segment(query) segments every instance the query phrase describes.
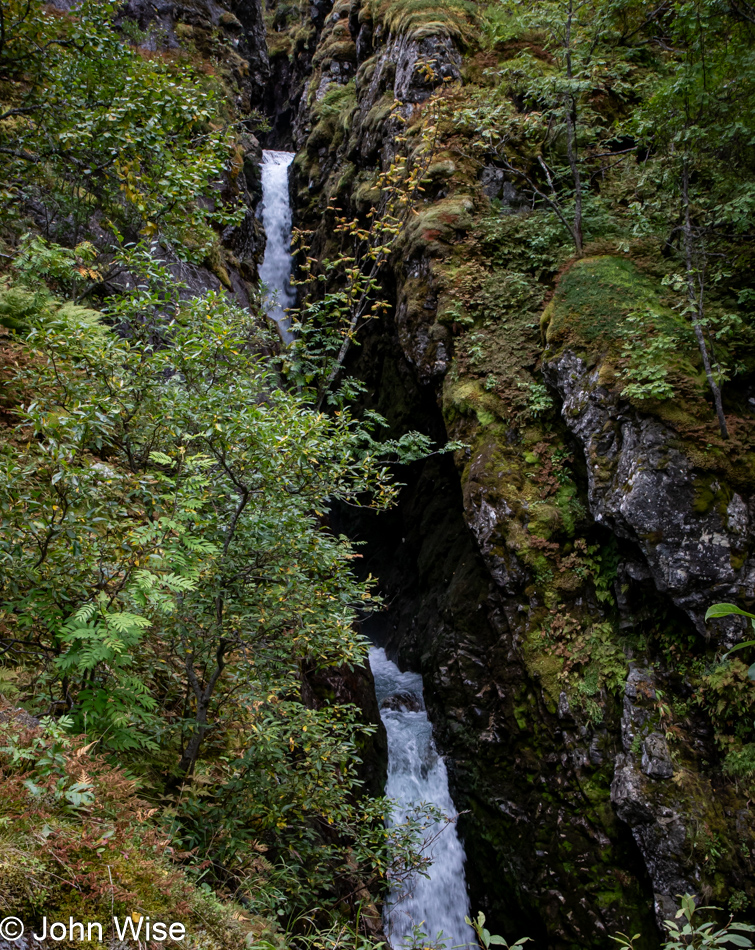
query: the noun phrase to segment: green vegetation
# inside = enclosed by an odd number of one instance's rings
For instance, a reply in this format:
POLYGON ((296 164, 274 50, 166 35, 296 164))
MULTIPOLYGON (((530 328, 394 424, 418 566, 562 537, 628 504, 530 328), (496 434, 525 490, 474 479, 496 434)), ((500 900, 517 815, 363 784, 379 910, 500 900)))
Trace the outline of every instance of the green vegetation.
MULTIPOLYGON (((722 383, 751 364, 750 304, 747 275, 753 244, 745 234, 751 226, 751 153, 745 146, 755 126, 755 88, 752 83, 752 25, 746 13, 711 2, 678 2, 668 19, 638 3, 597 4, 564 2, 548 3, 511 2, 488 7, 486 66, 471 85, 448 96, 453 127, 470 139, 481 164, 492 160, 514 187, 522 191, 537 218, 550 217, 571 243, 578 257, 599 249, 629 256, 645 273, 622 303, 622 309, 657 324, 641 306, 648 280, 655 282, 665 312, 678 311, 664 334, 655 333, 644 365, 627 368, 617 376, 632 399, 668 399, 675 389, 667 377, 673 359, 699 360, 723 437, 729 435, 720 395, 722 383), (742 113, 736 121, 729 111, 735 102, 742 113)), ((630 338, 626 349, 638 353, 630 338)))
MULTIPOLYGON (((146 237, 158 240, 185 259, 203 261, 217 242, 214 229, 239 221, 237 204, 209 201, 217 192, 217 183, 230 165, 233 138, 221 116, 222 100, 217 90, 196 73, 189 62, 145 58, 110 27, 119 5, 115 0, 82 3, 75 17, 61 17, 41 3, 5 2, 0 71, 5 107, 0 124, 0 172, 5 183, 0 210, 7 225, 19 231, 36 221, 46 237, 71 247, 92 236, 91 219, 96 213, 101 227, 96 242, 102 255, 112 246, 146 237)), ((116 276, 109 271, 83 275, 83 292, 92 282, 116 276)))
POLYGON ((383 805, 355 802, 358 723, 352 708, 326 703, 313 708, 301 702, 303 684, 333 668, 362 663, 365 645, 353 626, 356 606, 369 607, 369 587, 353 579, 349 545, 322 529, 320 518, 333 498, 356 502, 370 491, 376 505, 388 504, 393 493, 380 460, 363 447, 370 434, 342 411, 334 417, 315 412, 305 396, 284 392, 256 354, 262 332, 256 319, 211 294, 182 306, 159 268, 145 255, 145 263, 162 282, 154 293, 141 290, 112 302, 108 314, 127 334, 116 334, 93 312, 62 305, 40 291, 14 291, 11 300, 23 303, 24 338, 6 345, 21 367, 9 379, 18 400, 2 452, 3 630, 14 689, 26 708, 39 714, 67 710, 70 729, 97 741, 99 750, 116 752, 153 792, 184 789, 171 809, 174 837, 184 850, 213 858, 213 876, 235 892, 249 891, 268 913, 277 903, 275 857, 285 858, 285 880, 295 881, 302 910, 319 900, 341 860, 369 878, 384 872, 379 818, 383 805), (365 842, 365 865, 347 827, 363 839, 371 826, 380 840, 365 842), (343 837, 326 844, 317 828, 334 825, 343 837), (267 875, 261 872, 256 842, 265 842, 267 875))
POLYGON ((624 398, 638 402, 652 401, 661 402, 672 398, 680 386, 689 394, 699 387, 699 374, 693 362, 677 347, 681 340, 689 341, 690 335, 684 322, 662 299, 661 289, 639 271, 631 261, 613 256, 602 256, 579 260, 565 274, 543 316, 542 323, 552 353, 569 348, 592 361, 599 356, 606 368, 602 370, 603 380, 609 372, 615 377, 624 398))
MULTIPOLYGON (((249 68, 220 26, 242 27, 228 10, 206 28, 182 22, 164 45, 125 15, 119 0, 85 0, 68 14, 37 0, 0 0, 0 692, 0 910, 38 919, 42 907, 85 920, 103 907, 182 919, 207 948, 292 942, 308 948, 380 945, 379 899, 427 861, 416 849, 423 818, 386 832, 384 801, 367 793, 362 759, 374 754, 375 728, 338 688, 345 678, 361 683, 366 646, 357 622, 381 604, 352 544, 331 529, 334 506, 388 509, 399 496, 393 466, 432 454, 431 440, 406 426, 391 433, 349 368, 363 340, 377 364, 384 356, 369 323, 395 309, 396 336, 413 373, 440 406, 459 474, 465 515, 503 605, 495 632, 508 651, 479 692, 479 730, 461 722, 447 741, 475 749, 474 820, 494 801, 487 839, 534 920, 548 902, 553 932, 574 933, 552 896, 582 888, 606 919, 643 919, 646 884, 616 866, 624 847, 610 800, 628 670, 647 667, 655 679, 634 701, 644 720, 622 751, 639 774, 651 735, 667 745, 672 778, 658 780, 655 802, 689 816, 682 849, 710 897, 739 913, 753 903, 748 836, 738 842, 726 815, 744 813, 755 775, 755 668, 723 656, 662 604, 648 579, 630 584, 633 552, 589 516, 592 488, 611 472, 608 455, 583 460, 567 434, 548 366, 571 351, 592 371, 589 397, 663 423, 694 466, 689 515, 729 517, 735 492, 751 495, 755 430, 748 389, 754 371, 755 12, 748 0, 546 0, 361 0, 338 0, 324 17, 300 0, 266 4, 271 57, 302 95, 296 134, 306 138, 297 160, 301 300, 294 344, 284 351, 258 309, 254 272, 236 259, 233 240, 253 224, 257 116, 242 104, 236 78, 249 68), (520 880, 518 795, 538 803, 527 819, 553 881, 520 880), (62 861, 75 879, 67 892, 55 876, 62 861), (549 835, 577 813, 586 825, 549 835), (578 761, 562 786, 557 761, 578 761), (601 853, 589 870, 576 859, 601 853)), ((666 947, 750 946, 746 925, 703 923, 686 897, 666 947)), ((481 914, 472 922, 482 946, 522 946, 491 935, 481 914)), ((732 546, 731 570, 739 571, 750 549, 732 546)), ((719 604, 708 616, 754 615, 719 604)))
POLYGON ((476 20, 476 4, 470 0, 371 0, 365 5, 371 17, 383 23, 390 32, 400 35, 406 35, 415 40, 425 37, 446 36, 465 41, 471 40, 476 20))
MULTIPOLYGON (((686 895, 681 898, 681 906, 674 919, 664 921, 668 937, 663 946, 664 950, 684 950, 684 948, 696 948, 696 950, 716 950, 723 947, 752 947, 752 941, 746 934, 755 933, 755 927, 749 924, 736 922, 731 918, 722 928, 710 919, 700 923, 700 917, 710 916, 701 912, 720 911, 720 907, 698 906, 693 895, 686 895)), ((639 934, 630 938, 624 934, 611 938, 626 950, 633 950, 636 941, 640 938, 639 934)))
MULTIPOLYGON (((608 835, 607 868, 620 848, 609 799, 614 757, 606 736, 618 739, 628 665, 651 668, 661 688, 637 700, 648 720, 626 749, 640 774, 647 736, 656 731, 668 745, 674 779, 649 783, 648 796, 690 817, 686 850, 718 903, 746 887, 748 859, 738 866, 738 833, 717 808, 746 808, 754 694, 743 664, 720 664, 714 641, 707 642, 624 569, 633 562, 628 546, 598 529, 588 513, 593 500, 616 475, 611 465, 626 430, 617 419, 660 420, 670 448, 681 451, 695 469, 690 516, 717 511, 725 525, 732 495, 751 496, 755 427, 746 399, 754 366, 751 282, 753 259, 752 164, 754 29, 751 5, 681 0, 659 6, 633 0, 608 3, 514 0, 477 7, 483 34, 461 42, 463 82, 428 80, 417 63, 406 140, 433 123, 438 129, 438 151, 415 202, 416 213, 387 262, 395 278, 399 344, 424 384, 436 382, 448 435, 470 446, 455 455, 466 518, 507 608, 511 653, 522 666, 511 697, 480 701, 484 713, 510 730, 505 750, 483 751, 478 732, 466 723, 449 740, 474 778, 468 779, 476 832, 507 875, 494 913, 508 920, 508 887, 529 913, 558 916, 544 889, 553 883, 582 896, 587 873, 541 833, 550 881, 536 897, 527 850, 535 841, 520 832, 519 820, 484 812, 532 782, 544 813, 585 815, 608 835), (554 384, 555 366, 569 351, 587 366, 585 402, 608 412, 604 450, 585 460, 567 437, 554 384), (575 719, 590 751, 571 798, 536 759, 563 752, 543 735, 575 719), (703 757, 691 736, 705 727, 711 739, 703 757)), ((420 5, 384 3, 359 14, 372 46, 357 71, 357 108, 347 125, 300 158, 307 191, 303 216, 323 247, 330 241, 330 226, 319 224, 323 197, 331 195, 347 154, 350 175, 337 200, 362 215, 378 201, 368 169, 392 136, 388 102, 398 87, 386 61, 386 28, 412 35, 398 14, 420 5)), ((613 888, 590 879, 590 905, 631 916, 636 906, 628 876, 613 888)), ((422 54, 434 60, 448 31, 427 11, 422 54)), ((483 689, 503 691, 509 667, 502 663, 491 676, 468 674, 483 689)), ((732 545, 731 568, 738 572, 750 552, 746 540, 732 545)), ((557 925, 570 933, 575 900, 557 925)), ((452 648, 419 645, 450 662, 452 648)), ((586 404, 574 399, 570 410, 584 421, 586 404)), ((455 702, 455 684, 437 689, 455 702)), ((661 531, 642 542, 661 543, 661 531)))
MULTIPOLYGON (((115 915, 123 918, 133 914, 185 924, 192 946, 219 948, 238 946, 248 934, 275 942, 277 938, 263 918, 241 913, 217 900, 210 890, 199 888, 171 857, 175 850, 168 836, 148 818, 156 810, 139 797, 135 781, 92 748, 96 743, 68 736, 74 724, 68 717, 44 720, 39 728, 30 724, 3 703, 0 714, 0 788, 2 795, 0 810, 0 912, 14 914, 31 923, 41 911, 51 919, 102 922, 115 915)), ((104 932, 100 942, 97 929, 92 930, 94 946, 103 946, 110 935, 104 932)))
MULTIPOLYGON (((747 934, 755 933, 755 926, 735 921, 731 918, 722 928, 712 921, 699 922, 703 912, 720 911, 717 907, 697 905, 694 894, 681 896, 681 906, 674 919, 664 921, 668 937, 662 946, 663 950, 686 950, 690 948, 697 950, 716 950, 730 946, 747 948, 753 945, 747 934)), ((491 945, 502 946, 507 950, 522 946, 531 939, 525 937, 511 943, 501 936, 490 933, 484 926, 486 919, 481 911, 475 920, 466 919, 474 927, 481 949, 488 950, 491 945)), ((639 933, 630 938, 623 934, 609 937, 626 950, 634 950, 637 941, 642 940, 639 933)))
POLYGON ((42 3, 3 3, 0 80, 7 107, 0 120, 6 268, 0 287, 3 390, 0 441, 0 627, 3 694, 43 721, 40 731, 8 712, 0 770, 8 794, 1 824, 16 868, 13 889, 3 889, 3 910, 37 920, 44 905, 85 920, 110 901, 203 924, 199 945, 238 945, 243 919, 275 945, 270 919, 317 927, 378 927, 374 900, 426 861, 416 850, 423 819, 386 831, 384 802, 363 793, 360 767, 375 728, 332 687, 341 675, 359 676, 367 650, 355 620, 376 605, 371 579, 357 580, 352 545, 328 529, 328 511, 335 502, 385 509, 397 495, 385 462, 425 453, 430 441, 415 435, 381 445, 372 437, 380 416, 358 420, 348 408, 349 380, 335 381, 328 351, 297 349, 316 379, 284 386, 272 333, 255 305, 243 310, 223 292, 188 292, 163 259, 201 263, 223 275, 222 232, 246 214, 234 183, 243 163, 238 129, 228 122, 224 96, 192 66, 190 50, 176 57, 142 56, 114 26, 119 3, 84 2, 73 16, 58 16, 42 3), (52 868, 68 856, 74 898, 57 889, 52 868), (317 405, 327 391, 334 410, 323 414, 317 405))
MULTIPOLYGON (((706 620, 731 616, 740 616, 748 618, 753 629, 755 629, 755 615, 745 611, 733 604, 723 603, 719 603, 711 606, 707 611, 705 617, 706 620)), ((733 653, 743 649, 749 649, 755 646, 755 640, 747 640, 738 644, 730 650, 728 652, 723 659, 725 660, 733 653)), ((748 678, 755 680, 755 663, 748 668, 748 678)))

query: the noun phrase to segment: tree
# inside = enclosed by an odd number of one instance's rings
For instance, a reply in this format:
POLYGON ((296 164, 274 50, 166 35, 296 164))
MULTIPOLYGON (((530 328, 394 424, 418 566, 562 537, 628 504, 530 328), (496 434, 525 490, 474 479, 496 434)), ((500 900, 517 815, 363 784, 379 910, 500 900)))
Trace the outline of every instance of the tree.
MULTIPOLYGON (((277 377, 258 354, 267 339, 258 319, 214 294, 180 305, 165 284, 113 302, 110 312, 126 335, 111 332, 99 315, 29 290, 5 288, 0 307, 15 312, 24 328, 23 357, 11 383, 22 400, 14 409, 19 425, 0 445, 0 587, 3 605, 0 627, 1 658, 14 666, 27 702, 38 711, 71 715, 73 730, 86 733, 155 781, 163 770, 163 788, 187 785, 175 810, 178 835, 213 848, 219 874, 254 864, 254 839, 265 835, 283 857, 291 846, 300 855, 302 900, 314 900, 349 847, 365 862, 385 862, 389 839, 360 852, 355 841, 359 721, 355 709, 326 701, 312 707, 303 700, 304 679, 314 671, 363 663, 366 645, 355 626, 356 611, 371 608, 370 584, 353 577, 353 548, 327 529, 327 507, 333 502, 385 506, 396 494, 384 462, 371 447, 370 432, 344 409, 330 416, 316 411, 306 397, 280 388, 277 377), (210 783, 230 810, 212 813, 213 840, 202 837, 210 826, 207 803, 191 791, 210 783), (335 835, 326 863, 322 832, 331 826, 335 835)), ((378 819, 382 805, 364 803, 365 834, 378 819)))
POLYGON ((616 131, 595 105, 602 98, 612 97, 620 101, 630 92, 626 79, 629 67, 618 44, 612 5, 585 0, 551 0, 534 3, 513 0, 493 11, 489 26, 492 45, 515 40, 521 49, 499 69, 500 86, 479 107, 458 117, 476 126, 482 147, 492 149, 505 169, 530 189, 534 200, 541 202, 553 212, 568 233, 577 255, 582 257, 584 241, 585 162, 591 167, 601 166, 601 159, 621 160, 634 149, 621 149, 611 142, 616 131))
POLYGON ((215 230, 239 221, 240 209, 219 199, 219 186, 231 163, 233 133, 221 116, 223 103, 185 61, 167 62, 141 56, 114 28, 113 19, 121 5, 115 0, 86 0, 77 7, 75 16, 61 16, 38 0, 3 0, 0 45, 0 83, 9 106, 0 117, 0 171, 5 185, 0 206, 6 225, 33 220, 46 238, 72 246, 92 237, 100 253, 147 236, 172 248, 179 257, 202 262, 216 241, 215 230))
POLYGON ((657 11, 647 26, 673 52, 663 70, 649 78, 644 102, 633 120, 637 134, 653 149, 647 160, 649 173, 660 177, 670 251, 680 233, 682 274, 672 283, 686 295, 683 310, 692 324, 722 437, 729 437, 720 391, 728 373, 717 357, 714 339, 726 336, 731 327, 719 314, 717 322, 709 313, 709 286, 735 274, 752 230, 755 192, 752 181, 752 144, 755 138, 754 26, 733 7, 729 8, 712 0, 677 0, 666 14, 657 11))

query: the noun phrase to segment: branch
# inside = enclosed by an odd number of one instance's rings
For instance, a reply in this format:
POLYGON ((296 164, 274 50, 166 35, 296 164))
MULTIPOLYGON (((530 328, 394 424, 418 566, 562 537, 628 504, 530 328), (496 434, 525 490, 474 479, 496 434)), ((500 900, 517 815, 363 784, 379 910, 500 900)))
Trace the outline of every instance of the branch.
POLYGON ((12 116, 16 115, 27 114, 38 111, 39 107, 35 105, 34 107, 20 108, 9 109, 0 116, 0 122, 12 116))
POLYGON ((24 150, 12 149, 13 148, 0 147, 0 154, 7 154, 36 164, 41 161, 41 157, 37 155, 34 155, 24 150))

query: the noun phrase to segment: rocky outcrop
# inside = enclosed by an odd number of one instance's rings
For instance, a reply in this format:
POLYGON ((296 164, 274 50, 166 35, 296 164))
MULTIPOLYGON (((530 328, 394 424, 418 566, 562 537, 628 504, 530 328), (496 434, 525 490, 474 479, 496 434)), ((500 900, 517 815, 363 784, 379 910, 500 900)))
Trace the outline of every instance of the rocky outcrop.
MULTIPOLYGON (((585 360, 568 350, 544 366, 545 379, 560 393, 563 418, 585 451, 590 511, 597 522, 606 524, 620 537, 629 539, 643 552, 657 589, 666 594, 689 615, 701 636, 709 637, 713 628, 704 622, 705 611, 714 601, 739 602, 755 597, 755 554, 750 527, 755 509, 755 498, 734 492, 723 479, 695 466, 684 452, 676 432, 656 417, 642 414, 600 383, 601 366, 590 368, 585 360)), ((742 636, 744 625, 738 617, 718 622, 717 630, 723 645, 730 649, 742 636)))
POLYGON ((691 880, 694 873, 688 862, 685 847, 688 817, 679 807, 678 795, 673 785, 665 784, 673 779, 675 770, 665 736, 654 730, 654 701, 657 697, 654 672, 632 665, 625 687, 624 706, 621 725, 624 753, 616 756, 614 777, 611 787, 611 799, 621 820, 629 826, 645 860, 653 885, 655 909, 659 924, 675 911, 678 894, 695 892, 699 883, 691 880))
POLYGON ((127 0, 119 15, 121 22, 125 19, 132 20, 146 35, 139 39, 141 47, 153 51, 181 49, 186 43, 192 43, 200 53, 220 54, 223 69, 232 75, 238 89, 234 105, 242 115, 254 108, 261 108, 262 98, 269 72, 266 39, 261 0, 228 0, 224 3, 206 0, 127 0))

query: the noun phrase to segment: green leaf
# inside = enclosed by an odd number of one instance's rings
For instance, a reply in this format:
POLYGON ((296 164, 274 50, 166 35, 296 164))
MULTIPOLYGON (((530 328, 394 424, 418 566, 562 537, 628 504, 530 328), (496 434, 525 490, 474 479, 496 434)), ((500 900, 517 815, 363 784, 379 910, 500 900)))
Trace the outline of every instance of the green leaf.
POLYGON ((737 934, 727 934, 725 938, 726 941, 740 947, 752 947, 752 944, 750 940, 737 934))
POLYGON ((747 640, 749 641, 744 641, 738 644, 731 649, 722 657, 722 661, 725 661, 731 654, 739 651, 740 650, 749 648, 755 645, 755 640, 747 640))
POLYGON ((745 616, 755 621, 755 615, 742 610, 734 604, 724 603, 717 603, 708 608, 705 615, 705 620, 733 615, 745 616))

